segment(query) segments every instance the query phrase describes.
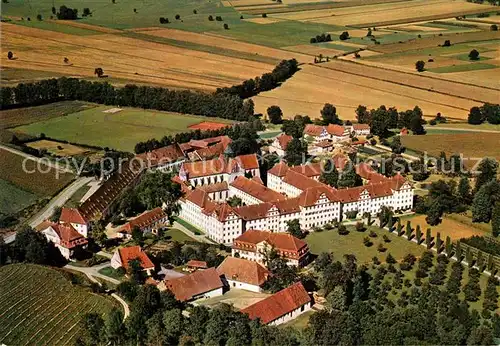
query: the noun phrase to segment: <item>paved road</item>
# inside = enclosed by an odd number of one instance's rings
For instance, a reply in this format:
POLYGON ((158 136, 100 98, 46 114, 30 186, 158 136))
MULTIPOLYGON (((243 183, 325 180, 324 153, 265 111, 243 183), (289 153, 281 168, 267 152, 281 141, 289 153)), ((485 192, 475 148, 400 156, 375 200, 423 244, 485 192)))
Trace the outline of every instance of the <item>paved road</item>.
POLYGON ((50 202, 40 211, 30 219, 28 223, 31 227, 35 227, 42 222, 50 217, 57 206, 63 206, 70 197, 80 188, 94 179, 95 178, 89 177, 81 177, 76 179, 73 183, 68 186, 56 196, 52 198, 50 202))
POLYGON ((0 144, 0 148, 10 152, 24 157, 50 166, 62 172, 66 172, 73 173, 73 172, 70 168, 66 168, 65 166, 56 164, 50 160, 46 158, 39 158, 28 154, 16 149, 0 144))
POLYGON ((200 242, 209 243, 209 244, 213 244, 213 242, 205 237, 205 235, 197 235, 192 232, 177 222, 174 222, 173 227, 174 228, 178 229, 190 237, 200 242))
MULTIPOLYGON (((83 273, 88 277, 90 281, 97 283, 101 286, 101 284, 95 277, 101 278, 115 284, 119 284, 120 281, 101 274, 97 271, 103 268, 110 266, 110 262, 107 262, 100 265, 95 266, 91 267, 81 267, 73 266, 70 264, 66 265, 64 268, 76 271, 83 273)), ((130 314, 130 309, 126 301, 116 294, 114 293, 110 295, 119 302, 122 306, 124 310, 124 321, 130 314)))

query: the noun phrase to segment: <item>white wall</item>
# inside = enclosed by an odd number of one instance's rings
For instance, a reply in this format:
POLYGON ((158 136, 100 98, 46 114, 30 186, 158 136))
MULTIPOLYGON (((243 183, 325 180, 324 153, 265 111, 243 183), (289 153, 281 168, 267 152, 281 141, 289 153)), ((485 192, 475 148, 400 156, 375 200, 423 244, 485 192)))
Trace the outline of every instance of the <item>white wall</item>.
POLYGON ((298 316, 311 309, 311 303, 309 302, 295 310, 291 312, 286 314, 275 320, 267 324, 270 325, 279 325, 285 323, 294 319, 298 317, 298 316))
POLYGON ((238 281, 226 279, 227 282, 231 290, 232 289, 240 289, 255 292, 259 293, 263 291, 262 290, 258 285, 253 285, 251 284, 238 281))

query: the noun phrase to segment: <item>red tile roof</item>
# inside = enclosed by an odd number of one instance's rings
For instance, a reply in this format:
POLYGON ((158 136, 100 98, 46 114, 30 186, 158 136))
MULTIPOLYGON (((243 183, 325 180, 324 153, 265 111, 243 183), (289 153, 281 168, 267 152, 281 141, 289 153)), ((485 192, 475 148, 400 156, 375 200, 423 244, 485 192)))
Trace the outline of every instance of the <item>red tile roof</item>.
POLYGON ((196 188, 204 191, 208 193, 218 192, 223 191, 225 191, 229 189, 228 183, 225 181, 213 184, 198 186, 196 188))
POLYGON ((87 224, 88 221, 84 218, 80 211, 76 208, 67 208, 63 207, 61 211, 61 214, 59 220, 61 222, 68 223, 83 224, 87 224))
POLYGON ((263 324, 267 324, 281 317, 310 302, 311 302, 311 299, 300 281, 290 286, 265 299, 258 302, 240 311, 249 315, 250 319, 255 319, 259 318, 263 324))
POLYGON ((308 245, 303 241, 287 233, 278 232, 278 233, 256 230, 248 230, 233 241, 233 248, 245 251, 251 251, 255 252, 257 250, 256 245, 264 241, 277 250, 283 257, 298 259, 304 254, 308 252, 308 245))
POLYGON ((359 124, 354 124, 352 125, 354 130, 360 131, 361 130, 370 130, 370 126, 367 124, 361 124, 357 123, 359 124))
POLYGON ((299 202, 298 198, 289 198, 284 200, 273 202, 266 202, 258 204, 250 205, 234 208, 234 212, 244 220, 254 220, 258 219, 265 218, 270 210, 274 207, 276 207, 280 215, 300 212, 299 202))
POLYGON ((145 161, 149 166, 155 166, 164 164, 168 164, 179 160, 184 159, 184 154, 180 146, 176 143, 170 145, 137 155, 136 157, 141 159, 145 161))
POLYGON ((308 164, 291 167, 290 170, 301 174, 306 176, 310 178, 314 177, 318 177, 321 175, 322 171, 322 164, 320 163, 310 163, 308 164))
POLYGON ((278 163, 268 171, 268 174, 271 174, 279 177, 283 177, 290 168, 283 162, 281 161, 278 163))
POLYGON ((343 136, 345 132, 345 128, 342 126, 334 124, 329 124, 326 129, 329 134, 332 135, 339 137, 343 136))
POLYGON ((246 170, 255 169, 259 169, 259 163, 256 154, 249 154, 247 155, 242 155, 235 157, 235 160, 237 160, 241 167, 246 170))
POLYGON ((316 186, 319 186, 324 185, 318 181, 315 180, 295 171, 289 170, 288 171, 282 179, 282 181, 288 184, 293 186, 302 191, 306 190, 308 188, 316 186))
POLYGON ((154 265, 146 253, 142 250, 140 246, 133 246, 127 247, 117 249, 121 260, 122 265, 127 271, 129 268, 129 262, 136 259, 140 261, 141 267, 145 270, 150 269, 154 269, 154 265))
POLYGON ((226 279, 237 281, 259 286, 263 285, 271 274, 268 269, 256 262, 234 257, 226 257, 222 263, 217 267, 217 271, 221 276, 224 275, 226 279))
POLYGON ((148 227, 153 224, 167 216, 165 212, 159 207, 145 212, 134 219, 128 222, 119 229, 118 232, 122 232, 131 233, 134 227, 138 226, 141 230, 148 227))
POLYGON ((282 150, 286 150, 286 148, 291 140, 292 140, 292 136, 283 133, 277 137, 276 138, 277 142, 278 141, 279 146, 282 150))
POLYGON ((165 280, 165 285, 175 296, 177 300, 184 301, 189 301, 197 296, 223 287, 223 284, 217 271, 215 268, 209 268, 202 271, 197 271, 189 275, 184 276, 166 281, 165 280))
POLYGON ((181 167, 181 170, 183 170, 188 174, 188 178, 194 178, 227 173, 236 172, 240 168, 239 164, 236 160, 232 159, 227 160, 221 155, 220 157, 210 160, 199 161, 193 162, 184 162, 181 167))
POLYGON ((304 133, 308 135, 316 137, 321 135, 325 129, 323 126, 311 124, 307 124, 304 129, 304 133))
POLYGON ((327 140, 323 140, 323 141, 316 143, 315 146, 318 147, 324 148, 333 147, 333 143, 331 141, 327 140))
POLYGON ((226 203, 219 204, 215 203, 211 203, 207 204, 203 210, 204 213, 208 215, 212 215, 216 217, 218 221, 222 222, 226 221, 229 216, 234 214, 234 212, 233 208, 226 203))
POLYGON ((299 195, 299 205, 303 207, 309 207, 315 205, 318 200, 324 195, 330 202, 335 202, 339 201, 339 197, 336 190, 324 184, 306 189, 299 195))
POLYGON ((74 248, 78 246, 86 245, 88 242, 86 238, 75 230, 71 224, 67 223, 57 223, 46 221, 36 227, 36 230, 43 231, 50 227, 53 229, 58 236, 60 240, 60 245, 66 248, 70 249, 74 248))
POLYGON ((247 177, 239 176, 229 185, 252 196, 264 202, 270 202, 274 201, 283 200, 287 198, 285 196, 251 179, 245 178, 247 177))

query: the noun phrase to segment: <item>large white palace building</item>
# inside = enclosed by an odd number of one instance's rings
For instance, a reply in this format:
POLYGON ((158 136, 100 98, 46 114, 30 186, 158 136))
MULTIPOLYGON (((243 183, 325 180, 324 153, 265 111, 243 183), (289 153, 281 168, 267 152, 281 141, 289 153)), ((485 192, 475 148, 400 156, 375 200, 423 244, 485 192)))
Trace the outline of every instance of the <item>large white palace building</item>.
MULTIPOLYGON (((369 165, 361 164, 356 167, 356 171, 363 179, 364 185, 352 188, 336 189, 320 182, 321 164, 311 164, 289 167, 284 163, 279 163, 267 172, 267 187, 263 185, 256 170, 251 171, 237 158, 228 160, 220 157, 211 161, 206 161, 202 169, 198 169, 195 174, 189 174, 193 167, 185 163, 176 179, 184 185, 185 196, 180 200, 181 211, 179 217, 204 231, 209 238, 217 242, 229 245, 246 231, 252 229, 284 233, 287 229, 287 222, 296 219, 300 221, 302 229, 307 230, 336 221, 341 221, 346 218, 346 213, 353 214, 356 210, 358 219, 367 213, 376 215, 384 205, 395 211, 405 211, 413 208, 413 197, 414 191, 410 183, 402 176, 398 174, 389 178, 374 171, 369 165), (224 195, 230 197, 237 196, 244 202, 242 206, 232 207, 222 199, 218 198, 206 188, 206 184, 222 184, 228 184, 224 195), (248 173, 252 173, 252 179, 248 173)), ((247 156, 244 161, 257 162, 247 156)), ((338 168, 342 170, 343 162, 338 168)))

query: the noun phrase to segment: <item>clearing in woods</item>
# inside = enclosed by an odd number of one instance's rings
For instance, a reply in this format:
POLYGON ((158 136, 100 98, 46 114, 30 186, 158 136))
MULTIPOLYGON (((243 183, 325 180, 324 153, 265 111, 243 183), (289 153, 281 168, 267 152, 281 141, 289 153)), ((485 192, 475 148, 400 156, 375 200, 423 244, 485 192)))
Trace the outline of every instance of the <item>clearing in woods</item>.
MULTIPOLYGON (((137 142, 155 138, 159 139, 164 136, 187 131, 189 126, 197 124, 208 119, 204 117, 157 111, 150 111, 134 108, 124 108, 120 112, 112 114, 102 112, 114 107, 108 106, 99 106, 94 108, 65 116, 50 119, 15 128, 12 131, 34 135, 45 133, 48 137, 71 142, 110 148, 132 152, 137 142)), ((210 118, 219 123, 229 124, 232 122, 224 119, 210 118)))
POLYGON ((84 314, 92 312, 105 316, 117 305, 109 298, 92 293, 88 290, 74 285, 59 271, 38 265, 26 264, 13 264, 0 267, 0 343, 8 345, 73 345, 81 330, 81 319, 84 314))

